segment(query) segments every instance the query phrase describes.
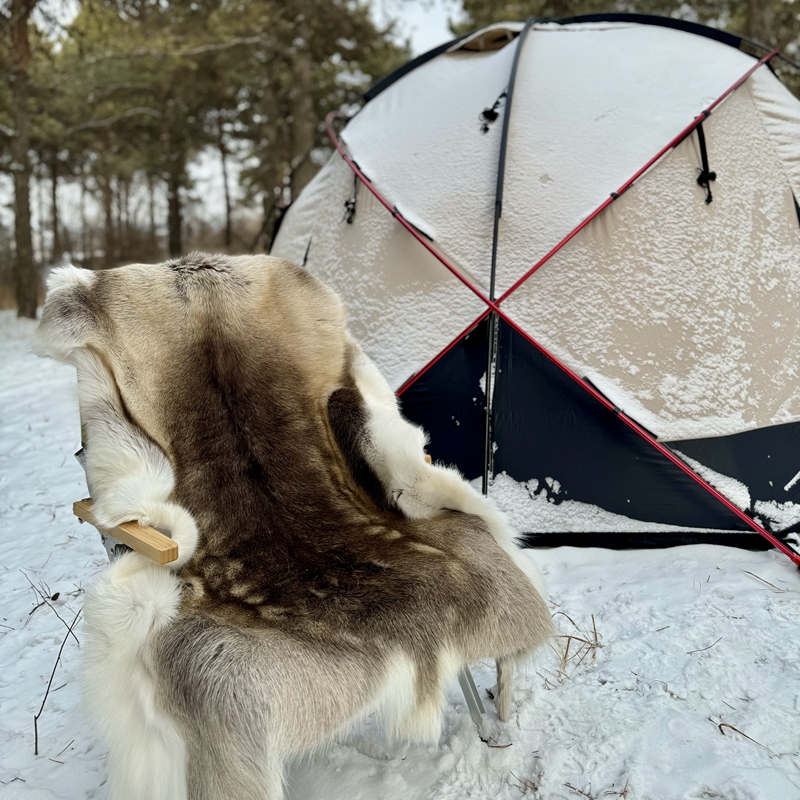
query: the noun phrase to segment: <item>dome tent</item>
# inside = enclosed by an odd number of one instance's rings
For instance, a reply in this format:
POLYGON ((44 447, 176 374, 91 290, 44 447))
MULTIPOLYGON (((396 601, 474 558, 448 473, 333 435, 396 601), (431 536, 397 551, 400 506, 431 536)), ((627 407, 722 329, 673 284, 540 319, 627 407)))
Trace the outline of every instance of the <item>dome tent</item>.
POLYGON ((340 149, 288 210, 271 252, 297 261, 335 288, 348 306, 351 329, 398 392, 406 415, 429 430, 431 455, 481 482, 518 527, 542 543, 675 543, 725 533, 727 541, 760 543, 753 529, 784 533, 800 528, 800 388, 798 379, 800 268, 800 105, 769 68, 774 52, 753 57, 740 49, 741 39, 709 28, 655 17, 598 15, 561 22, 494 25, 417 59, 372 89, 362 110, 333 138, 340 149))

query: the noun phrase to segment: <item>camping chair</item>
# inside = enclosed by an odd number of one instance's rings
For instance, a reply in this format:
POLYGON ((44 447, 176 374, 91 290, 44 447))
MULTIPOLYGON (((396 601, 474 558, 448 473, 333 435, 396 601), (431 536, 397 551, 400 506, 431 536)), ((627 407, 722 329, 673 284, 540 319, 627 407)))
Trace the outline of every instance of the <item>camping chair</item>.
POLYGON ((74 513, 100 530, 113 561, 86 594, 84 666, 85 695, 110 747, 111 797, 131 800, 179 798, 276 800, 282 796, 282 760, 322 745, 375 711, 395 735, 434 742, 439 736, 444 688, 460 673, 471 714, 480 723, 480 700, 466 665, 490 657, 498 663, 497 710, 501 721, 509 718, 513 665, 552 635, 552 624, 532 562, 515 547, 504 517, 455 471, 426 461, 424 433, 401 418, 393 392, 346 331, 344 310, 336 295, 302 269, 281 259, 195 255, 160 265, 137 265, 96 273, 69 267, 54 272, 34 345, 37 352, 77 366, 84 466, 91 499, 75 503, 74 513))

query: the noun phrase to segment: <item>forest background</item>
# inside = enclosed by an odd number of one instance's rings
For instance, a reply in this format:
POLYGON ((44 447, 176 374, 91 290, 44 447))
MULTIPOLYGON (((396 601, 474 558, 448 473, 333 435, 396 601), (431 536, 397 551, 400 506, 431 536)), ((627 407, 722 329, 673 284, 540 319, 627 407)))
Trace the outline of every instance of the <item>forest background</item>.
MULTIPOLYGON (((17 307, 19 316, 34 317, 42 296, 42 272, 65 259, 93 270, 135 261, 155 261, 196 249, 231 253, 266 252, 282 212, 331 154, 322 129, 325 116, 331 109, 357 109, 363 90, 410 58, 410 47, 384 12, 382 23, 365 0, 0 0, 0 209, 9 212, 0 217, 0 308, 17 307), (198 199, 191 168, 201 162, 206 170, 218 168, 221 186, 219 225, 191 213, 198 199)), ((453 35, 499 21, 611 11, 639 11, 703 22, 779 48, 791 59, 800 55, 800 0, 450 0, 453 35)), ((786 83, 800 97, 797 73, 788 73, 786 83)), ((394 0, 399 15, 410 0, 394 0)))

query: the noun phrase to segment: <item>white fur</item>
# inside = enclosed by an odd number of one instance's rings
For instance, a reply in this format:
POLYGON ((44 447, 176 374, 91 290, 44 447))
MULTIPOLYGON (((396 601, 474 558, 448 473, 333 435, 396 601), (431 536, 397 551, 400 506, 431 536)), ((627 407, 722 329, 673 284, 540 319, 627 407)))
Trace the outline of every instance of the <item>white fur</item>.
POLYGON ((478 493, 456 469, 426 463, 424 449, 428 441, 424 431, 401 417, 396 398, 384 378, 355 342, 350 343, 357 353, 353 367, 356 383, 366 403, 368 413, 367 426, 369 441, 366 445, 365 457, 386 489, 389 496, 406 516, 413 519, 427 519, 447 509, 478 516, 485 521, 495 540, 529 579, 538 592, 544 596, 543 579, 531 560, 525 557, 514 542, 514 536, 506 517, 490 499, 478 493))
POLYGON ((156 689, 157 682, 149 658, 149 648, 153 635, 177 616, 180 593, 180 583, 172 572, 159 568, 137 553, 126 553, 115 560, 88 591, 84 611, 87 631, 83 654, 82 679, 85 698, 110 750, 110 800, 184 800, 186 796, 186 746, 178 729, 160 706, 156 689))
MULTIPOLYGON (((177 616, 181 583, 172 571, 191 558, 197 543, 197 527, 191 515, 169 499, 174 487, 174 472, 164 453, 126 419, 115 381, 100 358, 86 347, 85 333, 90 329, 77 312, 67 325, 40 325, 33 342, 36 353, 75 365, 78 375, 79 402, 85 437, 86 469, 95 518, 100 528, 110 528, 129 520, 169 530, 179 546, 179 560, 161 568, 137 553, 127 553, 117 558, 88 591, 84 611, 87 632, 83 656, 82 677, 85 699, 110 749, 111 770, 110 797, 114 800, 184 800, 186 796, 186 748, 182 735, 160 706, 149 651, 153 635, 177 616)), ((48 303, 57 304, 61 293, 92 287, 97 276, 88 270, 66 267, 52 271, 48 283, 48 303)))
MULTIPOLYGON (((63 362, 67 361, 74 349, 85 344, 82 335, 86 330, 79 320, 75 320, 73 327, 40 325, 34 334, 32 341, 32 349, 35 354, 44 357, 50 357, 63 362)), ((82 288, 90 289, 98 278, 94 271, 68 266, 52 269, 47 279, 47 303, 56 303, 59 295, 82 288)))
POLYGON ((136 520, 142 525, 168 530, 178 545, 179 558, 168 566, 178 569, 190 559, 196 548, 198 532, 194 519, 184 508, 169 500, 174 488, 174 475, 171 465, 162 451, 125 419, 115 382, 102 361, 89 350, 75 349, 69 358, 78 371, 79 400, 86 438, 85 444, 87 481, 93 498, 95 519, 101 528, 112 528, 122 522, 136 520))

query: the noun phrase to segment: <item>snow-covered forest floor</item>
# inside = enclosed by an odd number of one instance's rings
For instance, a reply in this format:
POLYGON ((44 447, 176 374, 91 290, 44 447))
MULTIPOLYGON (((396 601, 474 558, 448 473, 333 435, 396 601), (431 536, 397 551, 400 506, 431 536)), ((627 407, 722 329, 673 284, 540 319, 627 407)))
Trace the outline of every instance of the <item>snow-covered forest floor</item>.
MULTIPOLYGON (((476 664, 473 672, 487 709, 485 728, 491 747, 480 740, 456 685, 449 691, 442 737, 437 747, 388 744, 367 721, 359 735, 291 766, 287 775, 289 800, 459 800, 463 798, 530 798, 536 800, 717 798, 721 800, 792 800, 800 797, 800 573, 778 552, 755 553, 719 547, 697 546, 660 551, 615 552, 566 548, 530 552, 546 576, 554 618, 562 636, 537 656, 517 682, 516 703, 510 722, 500 726, 487 695, 495 682, 493 664, 476 664)), ((67 629, 83 605, 85 587, 107 562, 98 534, 72 517, 71 502, 86 495, 82 472, 73 456, 80 437, 74 371, 31 355, 28 342, 35 324, 0 311, 0 800, 106 798, 104 753, 82 713, 77 682, 82 624, 67 639, 67 629), (39 756, 34 754, 34 717, 39 711, 39 756), (42 704, 62 643, 64 648, 43 709, 42 704)))

